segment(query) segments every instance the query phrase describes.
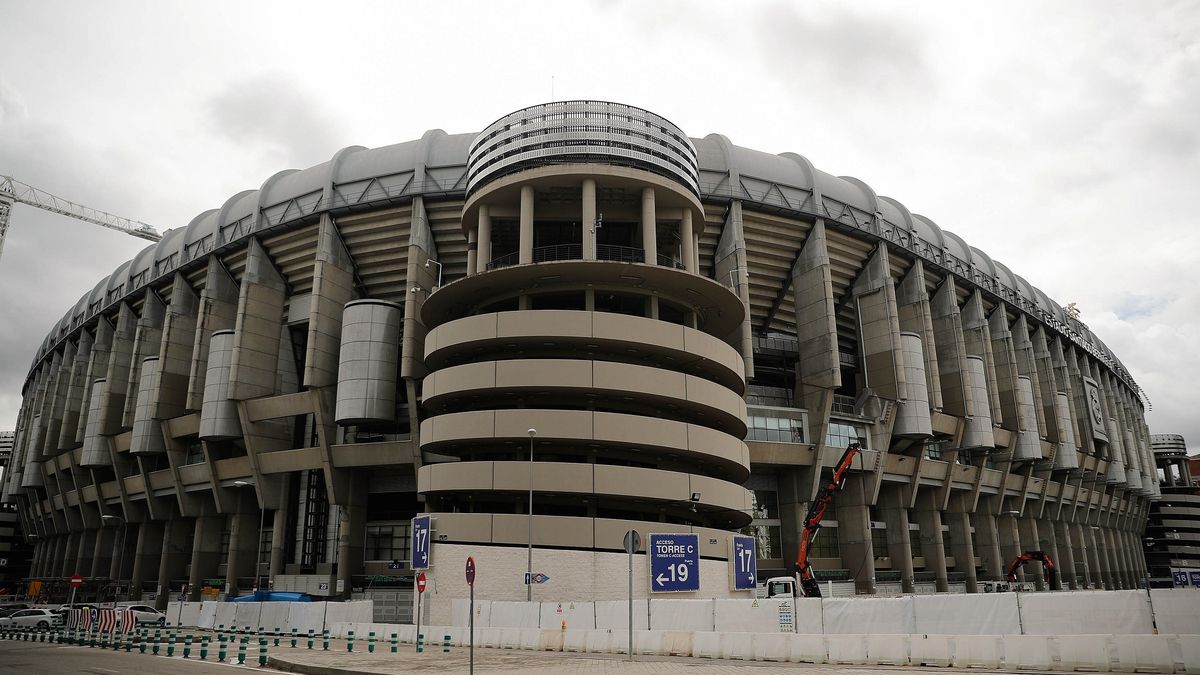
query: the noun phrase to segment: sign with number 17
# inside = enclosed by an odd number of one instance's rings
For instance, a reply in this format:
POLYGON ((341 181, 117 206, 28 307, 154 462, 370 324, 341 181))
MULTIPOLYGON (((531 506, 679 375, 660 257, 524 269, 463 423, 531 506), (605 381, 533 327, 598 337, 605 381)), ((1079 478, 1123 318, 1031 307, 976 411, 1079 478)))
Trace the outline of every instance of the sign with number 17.
POLYGON ((756 540, 750 536, 735 536, 731 540, 730 562, 731 566, 731 585, 733 590, 755 590, 757 583, 757 561, 756 540))
POLYGON ((423 515, 412 518, 411 560, 412 564, 412 569, 417 570, 429 569, 431 519, 429 515, 423 515))

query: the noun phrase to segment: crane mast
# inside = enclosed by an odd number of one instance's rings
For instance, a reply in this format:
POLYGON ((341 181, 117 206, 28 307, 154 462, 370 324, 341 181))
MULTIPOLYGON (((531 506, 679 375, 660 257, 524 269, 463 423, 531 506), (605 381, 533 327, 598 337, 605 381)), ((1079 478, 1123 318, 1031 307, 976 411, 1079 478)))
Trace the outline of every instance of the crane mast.
POLYGON ((24 204, 122 232, 148 241, 157 242, 162 236, 150 225, 76 203, 56 196, 8 176, 0 175, 0 255, 2 255, 5 238, 13 205, 17 203, 24 204))

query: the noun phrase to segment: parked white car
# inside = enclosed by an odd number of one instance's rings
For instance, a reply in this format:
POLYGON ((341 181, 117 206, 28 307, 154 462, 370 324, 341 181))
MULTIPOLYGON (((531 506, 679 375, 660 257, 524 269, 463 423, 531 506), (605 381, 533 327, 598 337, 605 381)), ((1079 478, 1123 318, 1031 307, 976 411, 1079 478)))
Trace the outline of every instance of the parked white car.
POLYGON ((16 612, 8 617, 0 619, 0 627, 7 628, 47 628, 62 625, 62 617, 48 609, 24 609, 16 612))
POLYGON ((138 625, 156 625, 161 626, 165 625, 165 614, 150 606, 144 605, 131 605, 117 608, 118 616, 123 616, 124 610, 132 610, 134 613, 135 623, 138 625))

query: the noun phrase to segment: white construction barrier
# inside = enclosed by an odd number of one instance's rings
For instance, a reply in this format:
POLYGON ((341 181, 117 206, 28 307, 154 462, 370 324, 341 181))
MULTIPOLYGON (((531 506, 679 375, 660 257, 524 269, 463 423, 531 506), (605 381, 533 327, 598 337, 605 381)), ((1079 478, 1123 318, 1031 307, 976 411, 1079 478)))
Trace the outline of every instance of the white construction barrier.
POLYGON ((714 621, 714 601, 710 599, 693 600, 689 599, 668 599, 652 598, 650 602, 649 620, 651 630, 676 630, 709 631, 715 630, 714 621))
POLYGON ((826 635, 825 639, 827 654, 827 662, 831 664, 863 665, 867 663, 867 643, 865 635, 842 634, 844 635, 826 635))
MULTIPOLYGON (((734 631, 738 632, 771 633, 780 631, 779 612, 780 601, 776 599, 759 599, 752 601, 737 599, 718 599, 714 601, 713 620, 713 630, 720 632, 734 631)), ((657 626, 658 619, 655 613, 656 609, 652 602, 652 619, 657 626)), ((792 606, 793 601, 789 600, 788 605, 792 606)))
POLYGON ((635 654, 658 655, 662 655, 662 644, 664 631, 658 630, 634 630, 634 648, 635 654))
POLYGON ((223 627, 228 628, 234 624, 235 615, 237 607, 237 603, 216 602, 214 621, 214 627, 223 627))
POLYGON ((1043 593, 1021 593, 1018 598, 1024 635, 1087 634, 1114 634, 1118 635, 1151 634, 1153 629, 1149 600, 1144 590, 1126 590, 1122 591, 1086 591, 1043 593))
POLYGON ((1051 644, 1053 637, 1037 635, 1007 635, 1003 637, 1004 647, 1004 667, 1009 669, 1032 670, 1047 670, 1051 669, 1054 659, 1051 652, 1051 644))
POLYGON ((240 628, 247 628, 256 629, 261 625, 259 621, 261 613, 261 603, 253 602, 243 602, 241 603, 233 603, 236 607, 235 612, 234 623, 240 628))
MULTIPOLYGON (((320 635, 325 625, 326 602, 306 603, 297 602, 288 604, 287 628, 295 627, 298 634, 307 636, 308 630, 312 629, 315 635, 320 635)), ((218 625, 220 622, 220 612, 218 612, 218 625)))
POLYGON ((519 628, 540 628, 540 603, 519 602, 515 601, 491 601, 490 606, 490 619, 487 625, 504 628, 510 627, 519 628))
POLYGON ((823 600, 823 627, 826 635, 849 634, 914 634, 913 596, 894 598, 831 598, 823 600))
POLYGON ((545 629, 562 630, 564 623, 567 630, 586 630, 595 628, 595 607, 593 602, 541 602, 539 627, 545 629))
POLYGON ((669 656, 690 656, 693 648, 692 637, 694 633, 691 631, 664 631, 661 646, 661 654, 669 656))
POLYGON ((828 662, 828 654, 825 636, 820 634, 798 634, 791 637, 788 661, 793 662, 800 662, 820 664, 828 662))
POLYGON ((1184 668, 1184 672, 1191 674, 1200 674, 1200 635, 1180 635, 1176 636, 1175 643, 1178 649, 1178 662, 1183 664, 1184 668))
MULTIPOLYGON (((452 603, 451 623, 455 626, 468 627, 470 602, 466 599, 454 599, 452 603)), ((494 625, 491 620, 491 610, 492 602, 485 600, 476 600, 474 605, 475 611, 475 625, 477 629, 483 627, 490 627, 494 625)))
POLYGON ((720 657, 724 659, 747 660, 754 660, 754 634, 745 632, 722 632, 720 640, 720 657))
POLYGON ((692 635, 692 656, 700 658, 721 658, 722 654, 722 639, 723 633, 707 631, 695 631, 692 635))
MULTIPOLYGON (((597 629, 627 631, 629 624, 627 601, 595 601, 595 625, 597 629)), ((633 626, 635 630, 645 630, 649 628, 647 599, 634 599, 633 604, 633 626)))
POLYGON ((920 634, 910 636, 909 645, 909 661, 912 666, 928 666, 947 667, 952 664, 954 655, 954 637, 949 635, 920 634))
POLYGON ((788 633, 773 633, 766 632, 753 634, 753 659, 763 661, 785 661, 789 659, 792 635, 788 633))
POLYGON ((182 602, 168 602, 165 612, 165 623, 169 626, 179 624, 182 602))
POLYGON ((957 668, 977 668, 998 669, 1003 659, 1003 641, 1001 636, 995 635, 978 635, 974 636, 958 636, 955 641, 955 650, 953 666, 957 668))
POLYGON ((1059 662, 1057 669, 1069 671, 1082 671, 1109 672, 1111 668, 1111 660, 1109 654, 1109 635, 1062 635, 1056 637, 1056 643, 1058 648, 1059 662))
POLYGON ((200 612, 202 602, 182 602, 180 605, 180 611, 178 620, 178 624, 185 627, 198 627, 200 612))
POLYGON ((996 594, 942 595, 913 596, 914 623, 912 632, 918 634, 963 635, 980 634, 1021 634, 1016 593, 997 593, 996 594))
POLYGON ((222 604, 215 601, 203 601, 201 605, 200 611, 197 623, 197 627, 207 629, 211 629, 215 627, 215 621, 218 605, 222 604))
POLYGON ((1193 589, 1181 588, 1177 589, 1150 589, 1150 595, 1156 626, 1161 634, 1200 635, 1200 610, 1197 606, 1200 602, 1200 595, 1193 589))
POLYGON ((874 634, 865 636, 865 640, 867 656, 867 663, 871 665, 883 665, 904 666, 909 664, 909 646, 910 640, 908 635, 874 634))
POLYGON ((1112 638, 1113 649, 1112 654, 1115 658, 1113 670, 1123 672, 1174 672, 1174 661, 1171 654, 1170 643, 1165 635, 1126 635, 1114 634, 1112 638))
POLYGON ((800 598, 795 600, 796 609, 794 618, 795 624, 795 632, 807 634, 821 634, 825 633, 824 620, 824 600, 820 598, 800 598))
MULTIPOLYGON (((285 602, 264 602, 259 604, 261 605, 259 624, 269 631, 279 629, 285 632, 291 627, 288 624, 290 605, 297 603, 285 602)), ((312 604, 310 603, 299 603, 300 604, 312 604)))

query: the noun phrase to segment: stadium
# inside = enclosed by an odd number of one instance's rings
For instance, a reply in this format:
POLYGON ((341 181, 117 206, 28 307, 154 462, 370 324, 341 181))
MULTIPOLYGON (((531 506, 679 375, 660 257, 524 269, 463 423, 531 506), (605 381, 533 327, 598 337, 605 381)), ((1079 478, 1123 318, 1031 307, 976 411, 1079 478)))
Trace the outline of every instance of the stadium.
MULTIPOLYGON (((472 554, 479 564, 478 598, 619 599, 626 593, 625 532, 698 534, 698 597, 739 597, 729 578, 733 534, 752 536, 759 580, 792 573, 806 510, 849 445, 861 447, 809 553, 817 580, 831 593, 987 592, 1001 587, 1010 563, 1027 550, 1044 551, 1059 572, 1049 579, 1027 567, 1017 578, 1035 589, 1138 588, 1146 574, 1141 542, 1149 506, 1159 489, 1140 390, 1115 354, 1076 317, 1001 263, 857 178, 829 176, 796 153, 771 154, 734 145, 721 134, 693 138, 657 113, 598 100, 535 105, 503 116, 476 133, 427 132, 418 140, 378 148, 348 147, 311 169, 282 171, 175 229, 87 291, 50 331, 30 366, 3 500, 15 504, 35 550, 31 575, 50 596, 66 596, 66 577, 82 574, 85 595, 150 601, 217 599, 264 586, 330 597, 374 597, 377 620, 407 619, 412 585, 412 518, 432 516, 428 575, 435 618, 466 593, 462 562, 472 554)), ((649 594, 649 570, 638 562, 635 595, 649 594)))

